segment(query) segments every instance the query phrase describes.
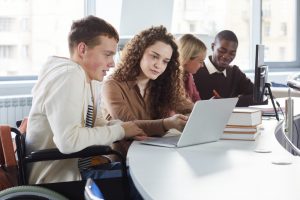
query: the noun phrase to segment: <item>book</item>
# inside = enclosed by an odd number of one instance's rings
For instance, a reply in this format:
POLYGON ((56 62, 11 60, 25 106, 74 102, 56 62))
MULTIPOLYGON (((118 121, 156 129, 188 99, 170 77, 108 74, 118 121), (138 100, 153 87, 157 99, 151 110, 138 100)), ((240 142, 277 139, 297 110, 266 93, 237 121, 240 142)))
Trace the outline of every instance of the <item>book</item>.
POLYGON ((262 124, 258 124, 260 125, 252 126, 244 126, 230 125, 226 125, 225 130, 224 128, 224 132, 248 132, 248 133, 250 132, 251 133, 259 131, 262 127, 262 124))
POLYGON ((254 126, 258 125, 262 123, 262 114, 261 110, 247 107, 240 107, 238 108, 234 108, 234 109, 231 115, 227 124, 227 125, 244 126, 254 126))
MULTIPOLYGON (((268 104, 266 105, 253 105, 249 106, 249 108, 253 108, 258 109, 262 111, 262 115, 265 116, 275 116, 275 111, 273 106, 271 100, 268 100, 268 104)), ((275 100, 276 104, 276 108, 277 112, 283 114, 282 112, 285 112, 285 98, 279 98, 275 100)))
MULTIPOLYGON (((265 116, 275 116, 275 111, 273 107, 268 107, 268 105, 257 105, 253 106, 249 106, 252 108, 258 109, 262 111, 262 115, 265 116)), ((280 113, 285 112, 285 107, 280 107, 282 108, 276 107, 277 113, 280 113)))
POLYGON ((260 132, 261 131, 256 131, 258 132, 254 132, 250 133, 252 132, 247 133, 247 132, 242 133, 232 132, 227 132, 222 134, 221 139, 230 140, 247 140, 254 141, 258 134, 259 136, 260 132))

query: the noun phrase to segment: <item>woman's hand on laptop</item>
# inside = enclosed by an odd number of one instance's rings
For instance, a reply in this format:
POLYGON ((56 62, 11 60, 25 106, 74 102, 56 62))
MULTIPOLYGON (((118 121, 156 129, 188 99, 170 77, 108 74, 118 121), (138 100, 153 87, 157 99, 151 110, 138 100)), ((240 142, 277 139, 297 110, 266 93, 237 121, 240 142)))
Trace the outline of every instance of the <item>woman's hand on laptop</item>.
POLYGON ((188 119, 188 116, 187 116, 180 114, 176 114, 171 117, 163 119, 163 125, 166 130, 170 130, 170 129, 174 128, 180 131, 182 131, 188 119))

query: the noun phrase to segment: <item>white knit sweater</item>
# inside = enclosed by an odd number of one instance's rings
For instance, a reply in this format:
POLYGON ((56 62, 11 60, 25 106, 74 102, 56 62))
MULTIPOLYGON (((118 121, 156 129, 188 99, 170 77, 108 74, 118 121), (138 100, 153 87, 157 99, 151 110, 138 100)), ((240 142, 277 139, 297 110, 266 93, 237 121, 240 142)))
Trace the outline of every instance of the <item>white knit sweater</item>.
MULTIPOLYGON (((33 96, 33 102, 29 117, 26 138, 26 144, 27 152, 44 149, 53 148, 57 148, 63 153, 71 153, 79 151, 91 145, 109 145, 118 140, 124 138, 124 131, 119 122, 109 126, 107 121, 101 117, 97 116, 94 128, 86 128, 84 123, 87 111, 88 103, 91 98, 91 90, 90 85, 87 81, 85 72, 80 65, 66 58, 54 57, 50 57, 42 69, 37 82, 32 92, 33 96)), ((30 165, 28 169, 30 184, 80 180, 81 178, 77 165, 77 159, 69 159, 67 160, 38 162, 30 165)))

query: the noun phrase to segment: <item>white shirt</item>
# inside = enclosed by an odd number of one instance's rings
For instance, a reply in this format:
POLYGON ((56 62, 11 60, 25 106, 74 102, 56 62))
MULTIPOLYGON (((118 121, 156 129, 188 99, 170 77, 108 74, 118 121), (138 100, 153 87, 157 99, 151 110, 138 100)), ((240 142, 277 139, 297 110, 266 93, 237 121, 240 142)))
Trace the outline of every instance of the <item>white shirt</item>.
MULTIPOLYGON (((36 84, 32 91, 33 95, 33 102, 29 117, 26 138, 26 145, 27 153, 32 151, 51 148, 57 148, 63 153, 71 153, 79 151, 89 146, 96 145, 109 145, 118 140, 122 139, 125 135, 124 130, 119 122, 109 126, 108 122, 102 117, 97 117, 93 128, 86 128, 85 125, 88 103, 91 98, 91 90, 90 85, 87 81, 85 72, 80 65, 66 58, 50 57, 43 68, 36 84)), ((80 180, 81 179, 77 164, 78 159, 66 159, 68 160, 38 162, 29 166, 29 184, 80 180)))
POLYGON ((208 56, 206 60, 205 58, 205 65, 210 75, 214 73, 223 73, 226 78, 226 69, 222 71, 217 70, 216 68, 209 58, 208 56))

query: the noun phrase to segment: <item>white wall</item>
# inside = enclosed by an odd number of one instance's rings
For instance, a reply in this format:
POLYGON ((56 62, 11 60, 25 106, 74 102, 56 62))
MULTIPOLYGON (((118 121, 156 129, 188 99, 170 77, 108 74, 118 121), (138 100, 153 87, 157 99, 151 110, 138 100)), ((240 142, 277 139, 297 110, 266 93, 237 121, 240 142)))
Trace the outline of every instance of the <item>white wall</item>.
POLYGON ((149 1, 133 0, 127 0, 122 2, 122 8, 120 28, 120 35, 124 36, 128 35, 130 36, 134 35, 138 33, 142 30, 148 28, 152 26, 164 25, 170 31, 171 27, 173 10, 173 0, 153 0, 149 1))

